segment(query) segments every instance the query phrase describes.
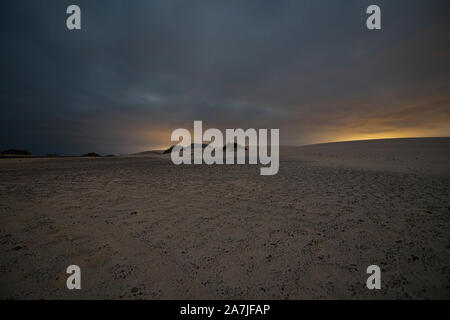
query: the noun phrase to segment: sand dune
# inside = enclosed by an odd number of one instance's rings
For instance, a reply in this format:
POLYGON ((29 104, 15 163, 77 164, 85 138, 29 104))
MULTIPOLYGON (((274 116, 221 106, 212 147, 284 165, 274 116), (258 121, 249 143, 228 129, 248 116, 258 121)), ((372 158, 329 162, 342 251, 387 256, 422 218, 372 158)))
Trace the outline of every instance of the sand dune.
POLYGON ((214 166, 172 165, 169 156, 151 152, 146 155, 108 158, 0 159, 0 298, 16 299, 39 298, 136 298, 157 299, 200 298, 287 299, 316 298, 377 299, 450 298, 450 139, 437 139, 406 139, 340 143, 281 149, 280 170, 277 176, 260 176, 259 165, 214 166), (382 268, 382 291, 369 291, 365 286, 367 265, 376 264, 382 268), (80 265, 82 272, 82 291, 66 290, 66 267, 73 264, 80 265))

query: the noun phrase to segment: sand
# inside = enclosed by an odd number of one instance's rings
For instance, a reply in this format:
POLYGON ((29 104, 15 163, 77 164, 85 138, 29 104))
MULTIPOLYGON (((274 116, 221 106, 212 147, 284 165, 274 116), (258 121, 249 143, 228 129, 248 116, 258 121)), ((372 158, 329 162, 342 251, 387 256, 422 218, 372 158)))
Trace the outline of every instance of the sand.
POLYGON ((260 176, 259 165, 211 166, 173 166, 169 156, 154 153, 138 156, 103 158, 0 159, 0 299, 348 299, 403 299, 450 298, 450 139, 403 139, 397 140, 341 143, 281 149, 280 170, 277 176, 260 176), (82 269, 82 291, 66 289, 66 268, 74 263, 82 269), (366 268, 374 263, 382 268, 382 290, 366 289, 366 268))

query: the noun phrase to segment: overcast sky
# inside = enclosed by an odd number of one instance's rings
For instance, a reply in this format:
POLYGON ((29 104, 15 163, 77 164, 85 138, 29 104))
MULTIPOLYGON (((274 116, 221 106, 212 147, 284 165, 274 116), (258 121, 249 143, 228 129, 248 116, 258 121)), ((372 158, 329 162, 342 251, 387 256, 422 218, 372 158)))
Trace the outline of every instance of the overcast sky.
POLYGON ((1 58, 0 63, 0 149, 24 148, 36 153, 77 154, 91 152, 122 154, 169 146, 171 131, 177 128, 192 128, 194 120, 203 120, 205 127, 230 128, 280 128, 281 145, 296 145, 353 139, 423 136, 450 136, 450 6, 448 0, 398 0, 392 1, 338 0, 250 1, 213 0, 103 1, 62 0, 48 1, 1 0, 0 5, 1 58), (77 3, 82 9, 82 31, 69 31, 66 27, 66 7, 77 3), (366 27, 366 7, 377 3, 382 9, 382 31, 369 31, 366 27))

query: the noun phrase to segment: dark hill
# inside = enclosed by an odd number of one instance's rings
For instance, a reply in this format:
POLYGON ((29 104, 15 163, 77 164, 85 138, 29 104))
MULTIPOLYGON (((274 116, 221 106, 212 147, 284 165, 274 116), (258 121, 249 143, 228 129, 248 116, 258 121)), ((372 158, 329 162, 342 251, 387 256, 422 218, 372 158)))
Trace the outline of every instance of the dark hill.
POLYGON ((32 154, 32 153, 26 150, 14 149, 8 149, 10 150, 6 150, 2 152, 1 151, 1 155, 6 155, 23 156, 31 156, 32 154))
POLYGON ((81 156, 82 157, 100 157, 102 156, 96 153, 92 152, 90 153, 88 153, 81 156))

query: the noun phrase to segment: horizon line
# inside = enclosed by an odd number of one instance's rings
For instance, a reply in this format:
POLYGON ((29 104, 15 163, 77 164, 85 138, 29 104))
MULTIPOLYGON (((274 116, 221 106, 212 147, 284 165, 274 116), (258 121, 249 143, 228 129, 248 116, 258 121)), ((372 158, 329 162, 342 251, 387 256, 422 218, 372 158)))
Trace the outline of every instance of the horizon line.
MULTIPOLYGON (((421 136, 417 137, 406 137, 384 138, 355 139, 345 140, 331 141, 308 144, 296 145, 284 144, 280 144, 279 147, 292 147, 290 148, 303 147, 314 146, 338 143, 355 142, 380 141, 389 140, 428 139, 450 139, 450 136, 421 136)), ((55 153, 50 153, 46 152, 48 153, 43 153, 34 155, 26 156, 25 157, 82 157, 82 155, 59 154, 55 153)), ((137 155, 142 153, 151 152, 164 151, 168 149, 174 145, 161 149, 150 149, 142 151, 135 152, 129 153, 120 153, 115 156, 137 155)), ((22 148, 9 148, 7 149, 0 149, 0 153, 4 151, 13 150, 29 150, 22 148)), ((95 153, 95 152, 83 152, 82 154, 95 153)), ((108 155, 115 154, 113 153, 105 153, 105 157, 108 155)), ((8 157, 8 155, 0 155, 0 157, 8 157)))

